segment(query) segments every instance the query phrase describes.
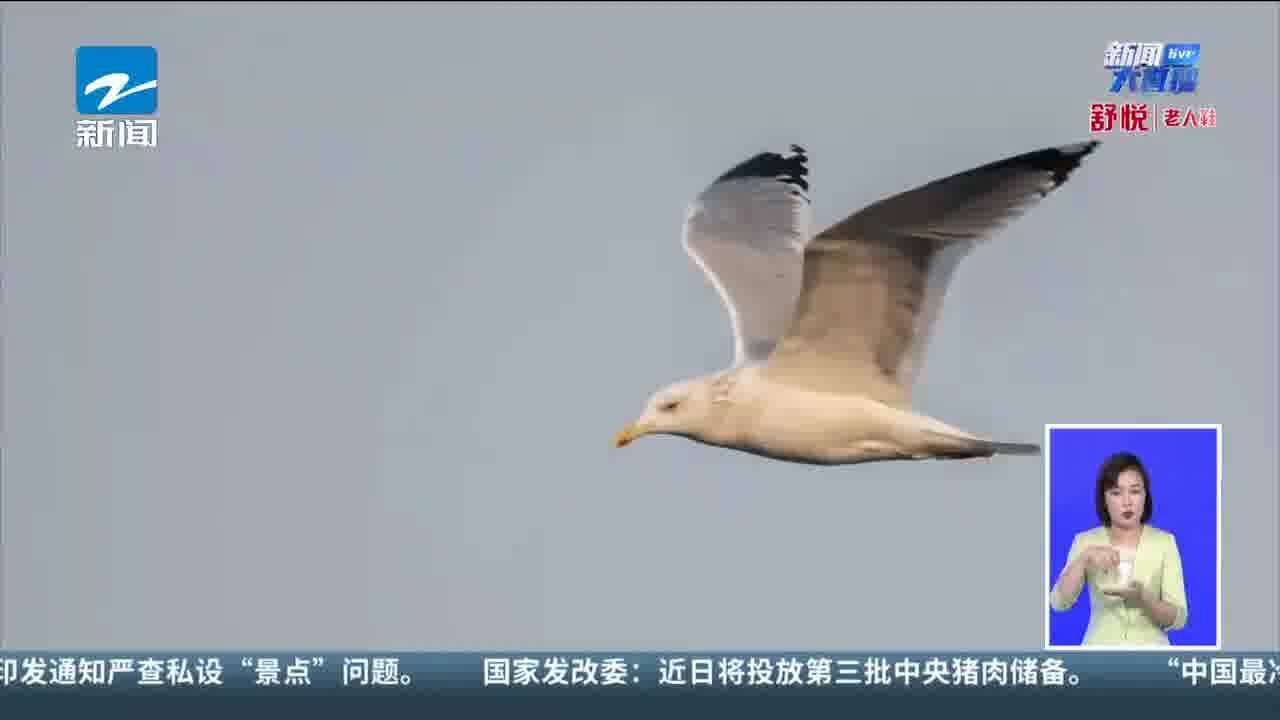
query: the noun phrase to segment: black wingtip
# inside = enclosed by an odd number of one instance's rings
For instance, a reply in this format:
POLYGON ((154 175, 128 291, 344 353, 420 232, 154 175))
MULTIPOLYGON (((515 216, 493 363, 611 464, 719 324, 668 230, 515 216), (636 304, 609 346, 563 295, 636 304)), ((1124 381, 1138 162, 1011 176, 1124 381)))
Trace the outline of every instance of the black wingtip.
POLYGON ((1063 184, 1080 165, 1084 157, 1094 152, 1101 143, 1101 140, 1093 139, 1087 141, 1054 147, 1028 153, 1012 160, 1028 165, 1042 171, 1051 173, 1053 187, 1056 188, 1063 184))
POLYGON ((805 191, 809 190, 809 182, 805 179, 809 172, 807 165, 808 158, 806 150, 801 145, 791 144, 786 155, 775 152, 761 152, 735 166, 716 179, 716 182, 746 178, 759 178, 774 179, 794 185, 805 191))

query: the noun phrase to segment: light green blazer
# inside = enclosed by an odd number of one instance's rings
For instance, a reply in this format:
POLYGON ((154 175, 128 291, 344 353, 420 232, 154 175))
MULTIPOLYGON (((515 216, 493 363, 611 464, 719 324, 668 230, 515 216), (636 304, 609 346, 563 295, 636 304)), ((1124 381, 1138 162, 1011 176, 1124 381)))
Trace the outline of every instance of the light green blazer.
MULTIPOLYGON (((1176 620, 1167 628, 1158 627, 1145 611, 1121 598, 1104 594, 1099 588, 1095 570, 1086 570, 1084 586, 1089 588, 1090 620, 1081 645, 1126 646, 1169 645, 1167 631, 1185 628, 1188 617, 1188 607, 1181 559, 1175 538, 1173 534, 1145 524, 1139 541, 1134 562, 1133 577, 1141 582, 1146 589, 1177 608, 1176 620)), ((1109 545, 1110 541, 1106 526, 1099 526, 1076 534, 1069 551, 1067 563, 1073 562, 1084 549, 1092 545, 1109 545)), ((1075 605, 1079 594, 1065 597, 1056 580, 1050 595, 1050 604, 1056 611, 1066 611, 1075 605)))

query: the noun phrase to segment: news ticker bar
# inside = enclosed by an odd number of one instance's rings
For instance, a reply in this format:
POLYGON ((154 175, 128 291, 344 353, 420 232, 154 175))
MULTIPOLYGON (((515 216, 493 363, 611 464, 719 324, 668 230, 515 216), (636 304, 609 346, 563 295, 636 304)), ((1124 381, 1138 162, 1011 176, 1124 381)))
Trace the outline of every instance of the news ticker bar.
POLYGON ((651 694, 696 692, 789 693, 973 693, 1018 691, 1079 693, 1123 691, 1137 689, 1280 696, 1280 653, 1192 652, 1170 651, 955 653, 698 652, 427 652, 413 653, 289 651, 80 653, 65 651, 0 651, 0 695, 38 693, 206 693, 250 691, 256 694, 349 691, 392 694, 452 692, 578 694, 651 694))

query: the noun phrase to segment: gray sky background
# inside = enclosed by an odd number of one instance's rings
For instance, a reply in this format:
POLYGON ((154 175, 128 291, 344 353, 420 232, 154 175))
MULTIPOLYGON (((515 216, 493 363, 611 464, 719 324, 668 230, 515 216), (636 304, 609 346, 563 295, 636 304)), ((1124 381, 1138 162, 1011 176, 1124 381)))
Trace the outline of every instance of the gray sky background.
POLYGON ((759 648, 1040 648, 1044 638, 1043 483, 1040 459, 826 468, 791 466, 661 438, 615 452, 609 440, 660 384, 726 364, 732 344, 724 308, 678 246, 685 203, 719 172, 760 149, 795 142, 809 148, 817 221, 825 226, 875 198, 1014 153, 1089 138, 1088 104, 1108 98, 1103 48, 1114 39, 1202 42, 1202 92, 1186 102, 1217 108, 1218 128, 1110 137, 1067 186, 965 262, 954 280, 917 392, 919 408, 969 431, 1038 442, 1046 422, 1220 422, 1224 424, 1224 647, 1278 647, 1276 7, 1208 6, 600 6, 6 6, 3 18, 4 307, 3 642, 6 647, 759 648), (159 49, 159 148, 91 153, 74 148, 73 55, 79 44, 149 43, 159 49))

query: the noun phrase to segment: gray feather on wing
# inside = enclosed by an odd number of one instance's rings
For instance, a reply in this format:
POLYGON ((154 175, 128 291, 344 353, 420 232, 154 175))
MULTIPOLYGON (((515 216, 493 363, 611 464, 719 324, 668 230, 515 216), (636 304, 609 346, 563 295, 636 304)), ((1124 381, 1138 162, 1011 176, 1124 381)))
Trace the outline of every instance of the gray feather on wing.
POLYGON ((801 284, 804 245, 811 235, 811 207, 807 192, 807 157, 802 147, 794 146, 786 153, 762 152, 735 166, 711 183, 690 205, 684 226, 683 247, 717 291, 729 315, 734 335, 734 366, 763 362, 789 325, 801 284))
POLYGON ((1060 186, 1099 143, 1095 141, 1039 150, 998 161, 944 178, 873 203, 817 235, 804 250, 800 290, 788 330, 766 363, 765 375, 780 382, 828 392, 864 394, 896 406, 909 406, 911 387, 919 371, 926 345, 954 270, 970 250, 1060 186))

